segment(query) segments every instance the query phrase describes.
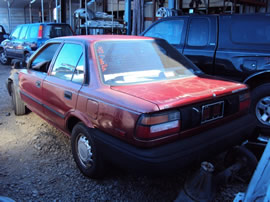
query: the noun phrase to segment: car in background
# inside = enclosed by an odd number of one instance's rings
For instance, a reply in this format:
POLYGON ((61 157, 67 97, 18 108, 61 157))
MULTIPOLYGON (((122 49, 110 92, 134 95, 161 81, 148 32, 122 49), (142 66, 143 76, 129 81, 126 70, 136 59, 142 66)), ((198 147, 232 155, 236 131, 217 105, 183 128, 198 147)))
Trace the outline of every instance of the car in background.
POLYGON ((4 40, 5 40, 7 36, 8 38, 8 35, 5 30, 3 26, 1 24, 0 26, 0 43, 4 40))
POLYGON ((49 39, 57 37, 66 36, 70 36, 74 34, 71 28, 68 24, 60 23, 35 23, 33 24, 25 24, 17 26, 11 34, 8 39, 4 40, 1 44, 0 49, 0 63, 4 65, 8 65, 12 59, 18 59, 22 61, 27 61, 27 60, 35 50, 36 50, 42 45, 49 39))
POLYGON ((184 168, 194 162, 199 162, 212 155, 223 151, 246 140, 252 133, 255 126, 255 118, 248 113, 250 100, 249 90, 245 84, 223 80, 218 80, 214 77, 206 75, 164 40, 147 37, 129 36, 90 35, 86 36, 60 37, 50 40, 32 55, 27 64, 27 69, 23 69, 11 75, 8 80, 7 87, 12 99, 15 115, 25 115, 25 106, 71 137, 71 146, 74 159, 82 173, 88 177, 95 178, 102 176, 105 172, 105 162, 109 161, 117 165, 137 172, 150 173, 168 173, 184 168))
POLYGON ((251 106, 250 111, 256 118, 258 127, 263 134, 269 136, 270 134, 270 56, 270 15, 267 13, 257 13, 255 14, 232 14, 210 15, 189 15, 169 17, 159 20, 154 23, 141 34, 144 36, 161 38, 166 40, 180 52, 187 57, 205 73, 240 82, 247 84, 251 91, 251 106))

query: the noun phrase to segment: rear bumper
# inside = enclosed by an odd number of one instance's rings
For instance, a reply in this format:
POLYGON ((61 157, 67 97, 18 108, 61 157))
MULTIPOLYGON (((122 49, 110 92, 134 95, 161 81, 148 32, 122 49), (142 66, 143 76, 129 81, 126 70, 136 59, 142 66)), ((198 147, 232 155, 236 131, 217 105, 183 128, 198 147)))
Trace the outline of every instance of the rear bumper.
POLYGON ((251 115, 246 115, 238 119, 194 136, 168 144, 153 148, 145 149, 135 147, 99 131, 95 135, 95 139, 98 146, 105 158, 125 168, 145 173, 151 173, 155 172, 160 173, 165 173, 182 169, 194 162, 200 162, 211 156, 213 156, 235 145, 239 144, 248 138, 252 133, 256 125, 255 118, 251 115))

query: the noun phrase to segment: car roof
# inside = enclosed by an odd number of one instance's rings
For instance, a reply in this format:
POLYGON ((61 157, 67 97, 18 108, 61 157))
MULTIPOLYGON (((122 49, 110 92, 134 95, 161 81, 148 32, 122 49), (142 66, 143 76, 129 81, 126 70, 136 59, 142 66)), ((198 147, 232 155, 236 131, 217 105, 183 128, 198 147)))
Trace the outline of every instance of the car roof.
POLYGON ((76 35, 78 36, 73 36, 59 37, 54 40, 76 40, 80 41, 91 42, 111 40, 150 40, 154 38, 150 37, 138 36, 122 35, 76 35))
POLYGON ((46 22, 42 23, 35 23, 25 24, 21 24, 21 26, 26 25, 69 25, 66 23, 59 23, 49 22, 46 22))

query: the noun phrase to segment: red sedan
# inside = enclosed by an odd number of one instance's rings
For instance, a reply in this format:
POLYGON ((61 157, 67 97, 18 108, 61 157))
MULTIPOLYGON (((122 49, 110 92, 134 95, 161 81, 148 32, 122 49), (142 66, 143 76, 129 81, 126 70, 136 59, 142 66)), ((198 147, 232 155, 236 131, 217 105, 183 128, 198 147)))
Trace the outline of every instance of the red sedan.
POLYGON ((193 162, 203 160, 208 157, 223 151, 232 146, 239 144, 250 136, 255 126, 255 121, 252 116, 248 114, 250 99, 248 88, 243 84, 222 80, 206 75, 165 41, 146 37, 124 36, 77 36, 59 38, 50 40, 31 57, 25 70, 21 70, 19 74, 19 85, 10 79, 8 87, 13 99, 15 114, 20 115, 25 113, 25 106, 67 134, 71 136, 72 153, 77 164, 82 173, 93 178, 101 176, 104 171, 104 162, 109 161, 127 168, 138 171, 153 172, 169 172, 183 168, 193 162))

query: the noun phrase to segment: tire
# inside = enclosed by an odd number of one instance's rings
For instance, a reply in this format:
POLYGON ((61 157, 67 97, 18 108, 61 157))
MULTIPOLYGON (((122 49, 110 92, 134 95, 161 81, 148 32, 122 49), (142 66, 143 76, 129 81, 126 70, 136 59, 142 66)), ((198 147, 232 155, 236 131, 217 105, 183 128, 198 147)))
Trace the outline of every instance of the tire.
POLYGON ((1 48, 0 51, 0 63, 3 65, 9 65, 11 60, 9 59, 11 58, 7 58, 5 52, 3 48, 1 48))
POLYGON ((93 134, 95 130, 87 127, 82 123, 77 123, 79 124, 76 124, 72 131, 71 140, 71 144, 73 157, 77 165, 82 173, 87 177, 97 179, 103 177, 104 173, 104 163, 103 159, 102 154, 96 144, 92 134, 93 134))
POLYGON ((21 99, 19 94, 14 85, 15 84, 11 84, 11 94, 13 107, 15 115, 19 116, 20 115, 24 115, 26 113, 26 109, 25 105, 21 99))
POLYGON ((257 122, 257 126, 262 130, 260 131, 265 131, 269 132, 270 130, 270 84, 264 84, 262 85, 261 85, 252 90, 251 95, 251 103, 250 112, 255 115, 257 122))
POLYGON ((23 61, 26 65, 31 55, 30 53, 25 53, 24 57, 24 61, 23 61))

